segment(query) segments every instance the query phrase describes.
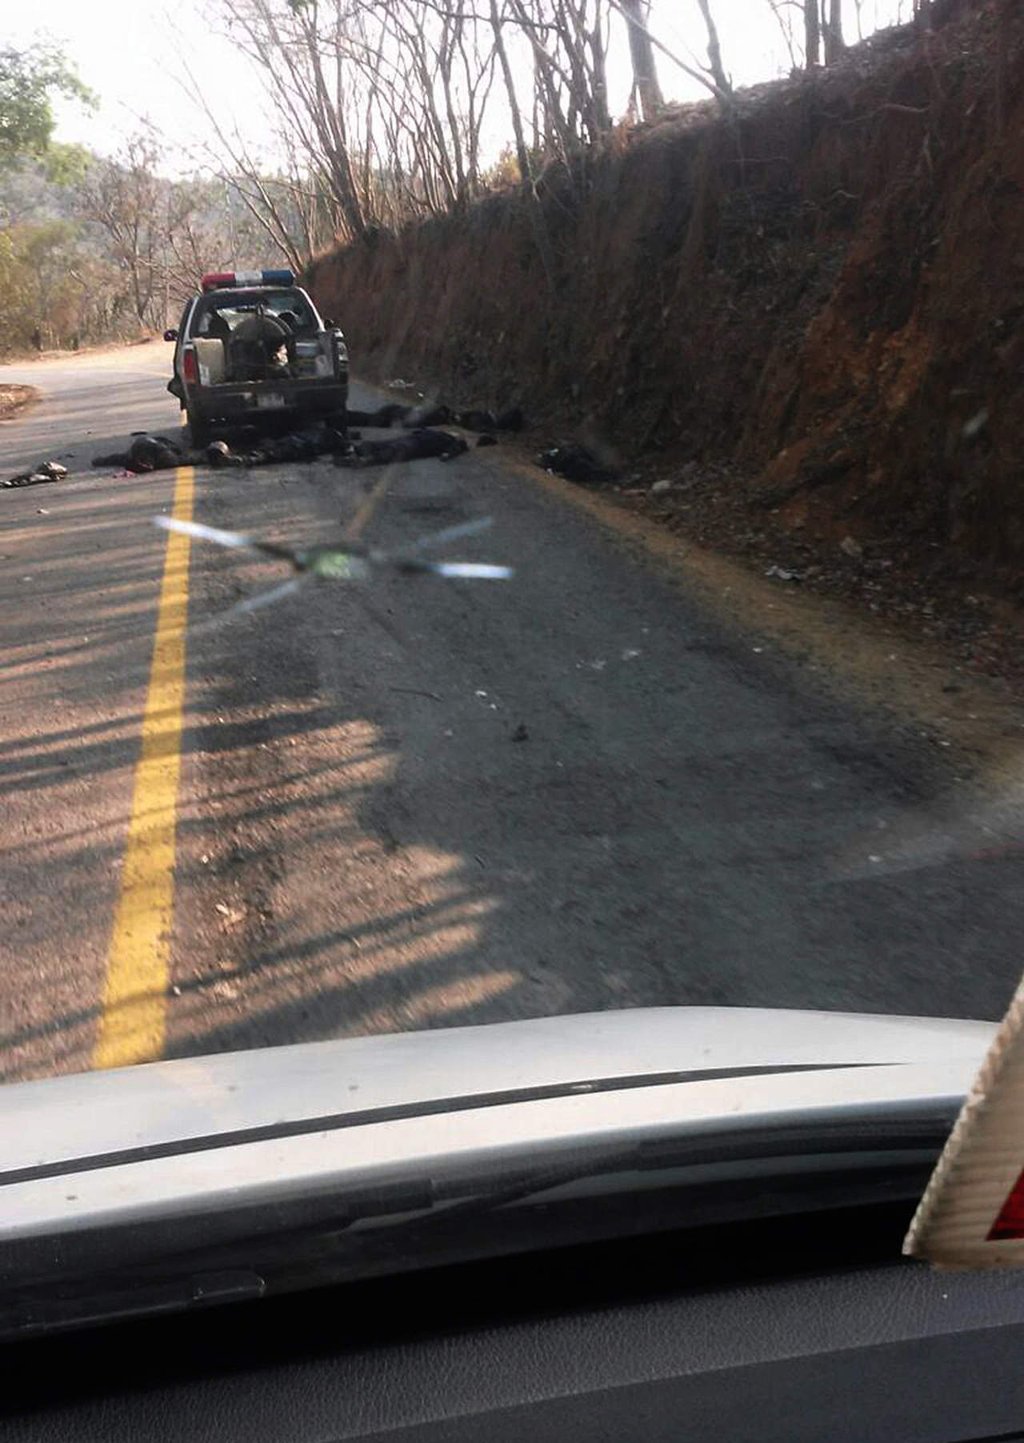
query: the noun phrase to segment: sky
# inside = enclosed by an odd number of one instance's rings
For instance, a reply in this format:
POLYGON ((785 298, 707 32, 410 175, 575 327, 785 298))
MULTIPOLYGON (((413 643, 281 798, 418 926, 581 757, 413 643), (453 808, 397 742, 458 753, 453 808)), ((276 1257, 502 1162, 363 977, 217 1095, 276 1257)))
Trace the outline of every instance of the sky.
MULTIPOLYGON (((182 88, 183 55, 224 123, 235 125, 255 151, 270 140, 270 127, 248 65, 217 32, 215 3, 205 0, 131 0, 46 0, 44 25, 35 10, 5 20, 5 42, 19 46, 45 36, 59 42, 101 102, 95 114, 63 102, 58 105, 57 139, 78 142, 104 154, 114 154, 126 136, 138 131, 143 120, 149 121, 165 139, 167 172, 187 173, 195 168, 194 158, 210 134, 204 115, 182 88)), ((737 85, 748 85, 789 72, 790 60, 768 0, 713 0, 726 67, 737 85)), ((695 51, 702 56, 702 27, 696 0, 652 0, 650 30, 671 52, 692 60, 695 51)), ((846 39, 857 39, 857 10, 863 34, 910 15, 910 0, 846 0, 846 39)), ((704 99, 706 92, 660 53, 656 59, 666 98, 676 100, 704 99)), ((623 32, 609 60, 609 78, 613 110, 623 112, 629 93, 628 54, 623 32)))

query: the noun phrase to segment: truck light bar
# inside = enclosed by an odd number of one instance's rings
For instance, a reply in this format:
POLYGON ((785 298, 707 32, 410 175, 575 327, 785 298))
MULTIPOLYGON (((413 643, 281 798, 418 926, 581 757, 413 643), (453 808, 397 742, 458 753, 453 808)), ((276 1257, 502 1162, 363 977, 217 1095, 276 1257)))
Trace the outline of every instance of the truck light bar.
POLYGON ((269 269, 260 271, 209 273, 202 276, 201 287, 203 292, 221 288, 233 288, 259 286, 289 286, 294 284, 295 278, 294 273, 288 269, 269 269))

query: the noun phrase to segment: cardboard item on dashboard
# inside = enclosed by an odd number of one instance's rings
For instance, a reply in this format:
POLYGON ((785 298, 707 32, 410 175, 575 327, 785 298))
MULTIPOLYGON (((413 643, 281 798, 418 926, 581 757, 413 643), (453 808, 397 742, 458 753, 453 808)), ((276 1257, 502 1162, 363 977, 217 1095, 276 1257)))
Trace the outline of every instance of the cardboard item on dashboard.
POLYGON ((905 1240, 903 1252, 939 1265, 954 1267, 991 1267, 1024 1266, 1024 982, 1020 983, 929 1182, 905 1240))

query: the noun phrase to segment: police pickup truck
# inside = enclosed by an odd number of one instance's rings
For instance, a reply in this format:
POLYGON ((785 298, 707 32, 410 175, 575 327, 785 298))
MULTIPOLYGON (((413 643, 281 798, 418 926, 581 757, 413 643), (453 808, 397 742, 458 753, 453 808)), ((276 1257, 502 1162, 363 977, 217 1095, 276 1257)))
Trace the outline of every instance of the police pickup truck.
POLYGON ((201 292, 187 301, 179 327, 165 331, 165 340, 175 342, 173 376, 166 389, 178 397, 197 447, 209 441, 213 427, 280 417, 291 425, 315 417, 329 420, 340 429, 345 428, 348 390, 348 356, 343 334, 331 320, 322 320, 307 292, 296 285, 291 270, 273 269, 260 271, 212 273, 202 276, 201 292))

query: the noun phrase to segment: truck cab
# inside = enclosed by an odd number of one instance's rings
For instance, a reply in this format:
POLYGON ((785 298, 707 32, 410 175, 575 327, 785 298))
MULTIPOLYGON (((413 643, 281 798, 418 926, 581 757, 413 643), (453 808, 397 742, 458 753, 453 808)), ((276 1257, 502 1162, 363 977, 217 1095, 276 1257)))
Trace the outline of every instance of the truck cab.
POLYGON ((255 272, 226 272, 203 275, 200 294, 187 301, 179 327, 165 332, 165 339, 175 342, 173 375, 167 389, 177 396, 187 417, 194 445, 206 444, 216 428, 263 420, 284 419, 290 424, 304 424, 313 418, 324 419, 345 430, 348 387, 348 355, 342 331, 330 321, 323 321, 307 291, 296 285, 292 271, 280 269, 255 272))

